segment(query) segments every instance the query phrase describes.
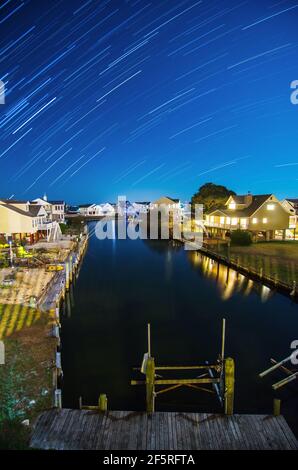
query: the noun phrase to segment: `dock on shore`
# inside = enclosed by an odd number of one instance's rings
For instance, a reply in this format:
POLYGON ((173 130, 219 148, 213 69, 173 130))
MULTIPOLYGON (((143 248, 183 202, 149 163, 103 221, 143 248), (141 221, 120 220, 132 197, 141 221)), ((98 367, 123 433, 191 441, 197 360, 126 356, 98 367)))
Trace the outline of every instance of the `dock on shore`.
POLYGON ((30 446, 36 449, 79 450, 118 450, 122 449, 133 450, 268 450, 298 450, 298 442, 285 420, 283 416, 261 415, 241 415, 237 414, 230 416, 219 414, 168 412, 157 412, 149 414, 145 412, 121 411, 110 411, 102 412, 85 410, 63 409, 53 409, 40 414, 34 425, 30 446))

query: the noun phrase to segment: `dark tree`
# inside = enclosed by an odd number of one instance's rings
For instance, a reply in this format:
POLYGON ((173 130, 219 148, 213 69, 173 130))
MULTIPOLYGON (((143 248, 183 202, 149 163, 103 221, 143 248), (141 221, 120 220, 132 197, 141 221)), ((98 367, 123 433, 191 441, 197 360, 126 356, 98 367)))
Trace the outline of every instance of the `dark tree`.
POLYGON ((211 183, 206 183, 198 189, 198 191, 193 195, 192 200, 192 207, 195 204, 204 204, 204 212, 208 212, 211 210, 217 209, 223 205, 227 200, 230 195, 235 195, 234 191, 230 190, 224 186, 211 183))

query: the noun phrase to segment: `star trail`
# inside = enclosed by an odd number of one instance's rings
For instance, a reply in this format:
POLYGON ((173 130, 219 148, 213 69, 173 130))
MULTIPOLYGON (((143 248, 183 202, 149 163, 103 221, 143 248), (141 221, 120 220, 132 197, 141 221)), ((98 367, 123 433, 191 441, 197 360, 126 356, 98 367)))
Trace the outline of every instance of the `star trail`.
POLYGON ((33 198, 48 193, 52 199, 62 198, 71 203, 114 201, 120 193, 133 200, 149 200, 164 194, 188 200, 199 186, 207 181, 224 184, 239 192, 274 193, 279 197, 298 197, 297 137, 298 107, 291 103, 291 83, 298 78, 298 0, 229 1, 219 0, 81 0, 8 0, 0 2, 0 78, 4 85, 5 104, 0 104, 0 145, 1 197, 33 198))

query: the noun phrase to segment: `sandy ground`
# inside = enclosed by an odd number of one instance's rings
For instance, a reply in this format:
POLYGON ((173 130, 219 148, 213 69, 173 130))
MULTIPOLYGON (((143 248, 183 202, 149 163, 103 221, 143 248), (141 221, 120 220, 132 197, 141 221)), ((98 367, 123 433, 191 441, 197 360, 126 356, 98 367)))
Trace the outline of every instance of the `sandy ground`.
POLYGON ((54 278, 54 273, 45 271, 45 268, 4 268, 0 270, 0 285, 6 276, 14 275, 15 281, 12 286, 8 286, 4 288, 0 288, 0 304, 18 304, 29 305, 30 297, 33 296, 39 298, 46 288, 48 284, 54 278))
POLYGON ((26 246, 26 250, 32 253, 33 255, 46 262, 48 261, 53 262, 61 262, 65 261, 67 257, 70 252, 75 246, 75 242, 69 239, 63 239, 58 242, 46 242, 42 241, 30 246, 26 246))
POLYGON ((34 260, 38 259, 40 266, 30 267, 30 264, 28 267, 0 268, 0 285, 7 276, 14 278, 14 284, 11 286, 0 287, 0 304, 16 304, 29 305, 30 299, 33 296, 39 299, 46 289, 48 285, 53 279, 55 273, 46 271, 46 264, 51 263, 61 263, 66 260, 70 252, 75 247, 75 242, 65 237, 57 242, 40 242, 30 246, 26 247, 26 250, 31 252, 34 256, 34 260))

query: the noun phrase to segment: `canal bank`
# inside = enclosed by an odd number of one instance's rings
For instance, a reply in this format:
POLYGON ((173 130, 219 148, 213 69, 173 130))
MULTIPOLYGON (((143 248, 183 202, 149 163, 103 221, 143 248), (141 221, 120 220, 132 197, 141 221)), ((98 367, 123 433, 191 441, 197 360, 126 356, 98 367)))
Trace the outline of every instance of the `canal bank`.
MULTIPOLYGON (((26 446, 27 428, 19 424, 23 420, 28 420, 30 425, 39 412, 59 404, 58 378, 61 373, 61 366, 59 362, 60 349, 59 316, 58 306, 66 295, 78 274, 80 265, 88 243, 88 236, 86 233, 68 255, 65 263, 66 269, 52 273, 52 277, 45 290, 40 297, 35 297, 34 306, 15 303, 0 305, 0 340, 4 346, 5 364, 0 366, 0 449, 2 444, 6 448, 14 445, 19 448, 26 446)), ((36 270, 33 268, 30 274, 30 281, 36 270)), ((38 275, 35 279, 35 285, 40 282, 38 275)), ((25 277, 24 284, 28 281, 28 277, 25 277)))

